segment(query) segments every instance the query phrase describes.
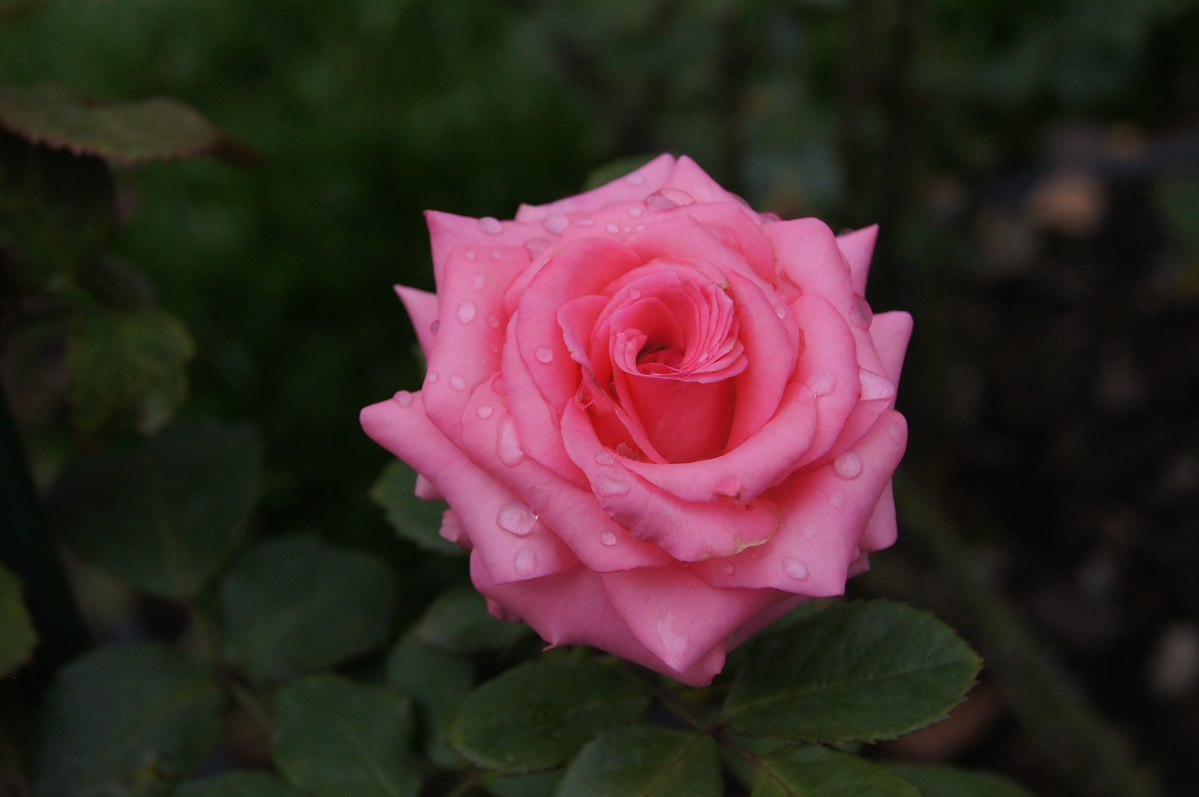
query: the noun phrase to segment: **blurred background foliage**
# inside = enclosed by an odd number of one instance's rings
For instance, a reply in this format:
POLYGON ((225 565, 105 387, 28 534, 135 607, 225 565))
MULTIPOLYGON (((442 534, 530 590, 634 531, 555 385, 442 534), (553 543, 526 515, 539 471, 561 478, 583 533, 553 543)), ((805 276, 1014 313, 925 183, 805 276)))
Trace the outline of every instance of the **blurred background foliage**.
MULTIPOLYGON (((201 0, 5 0, 0 3, 0 82, 13 87, 55 82, 100 99, 181 98, 263 156, 258 167, 239 168, 214 160, 117 166, 111 285, 155 299, 182 322, 167 356, 187 365, 187 385, 168 384, 139 428, 149 432, 187 394, 181 417, 248 421, 261 433, 263 473, 255 534, 309 533, 385 556, 400 574, 399 619, 416 618, 437 588, 462 579, 460 560, 436 561, 393 533, 366 494, 388 458, 358 431, 357 408, 419 381, 413 334, 389 287, 395 282, 432 287, 422 209, 510 217, 519 202, 542 202, 577 191, 590 171, 617 158, 686 153, 757 207, 789 216, 818 215, 836 227, 883 226, 869 298, 876 310, 908 308, 918 320, 899 402, 914 431, 900 492, 901 542, 856 589, 926 604, 966 631, 992 663, 970 713, 904 754, 971 761, 1015 774, 1047 794, 1093 794, 1080 779, 1088 769, 1125 766, 1129 749, 1176 794, 1199 782, 1192 751, 1199 724, 1199 524, 1199 366, 1199 4, 1185 0, 763 0, 633 1, 201 0), (1068 715, 1083 752, 1059 755, 1053 740, 1068 715), (1070 683, 1069 712, 1035 709, 1070 683)), ((33 323, 10 336, 0 367, 41 488, 82 455, 127 448, 134 433, 98 438, 86 419, 62 423, 71 407, 63 339, 33 323)))

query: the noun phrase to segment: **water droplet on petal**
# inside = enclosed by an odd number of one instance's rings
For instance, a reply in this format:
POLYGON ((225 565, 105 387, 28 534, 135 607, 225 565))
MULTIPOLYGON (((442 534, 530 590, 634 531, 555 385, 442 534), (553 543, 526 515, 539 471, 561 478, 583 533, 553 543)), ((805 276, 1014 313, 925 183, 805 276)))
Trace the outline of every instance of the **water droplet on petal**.
POLYGON ((678 188, 664 188, 649 195, 645 201, 648 208, 653 211, 662 212, 694 203, 694 197, 678 188))
POLYGON ((490 251, 491 258, 495 261, 500 261, 503 257, 503 250, 496 248, 492 248, 490 251))
POLYGON ((434 371, 429 371, 426 377, 426 383, 435 383, 439 380, 439 376, 438 372, 434 371))
POLYGON ((887 378, 861 368, 859 373, 861 386, 861 400, 891 399, 896 395, 896 388, 893 382, 887 378))
POLYGON ((492 415, 494 411, 492 406, 484 404, 480 406, 476 409, 476 415, 481 419, 487 419, 492 415))
POLYGON ((440 319, 434 319, 430 324, 429 330, 432 335, 437 335, 439 331, 440 327, 440 319))
POLYGON ((846 497, 843 491, 839 490, 834 490, 828 494, 828 501, 829 505, 835 508, 840 509, 844 507, 846 503, 846 497))
POLYGON ((642 207, 637 206, 633 206, 628 209, 628 215, 633 218, 638 218, 642 216, 644 211, 642 207))
POLYGON ((488 316, 487 321, 488 326, 492 328, 498 328, 500 325, 500 319, 495 315, 493 314, 488 316))
POLYGON ((643 173, 639 171, 628 174, 627 181, 631 184, 637 186, 643 185, 645 181, 645 177, 643 173))
POLYGON ((453 389, 460 391, 465 390, 467 384, 464 378, 461 375, 455 374, 450 377, 450 384, 453 389))
POLYGON ((780 319, 785 319, 787 314, 787 307, 783 304, 779 304, 774 307, 776 316, 780 319))
POLYGON ((609 530, 603 532, 601 536, 601 543, 606 546, 614 546, 617 541, 617 537, 615 533, 609 530))
POLYGON ((488 216, 479 219, 478 223, 481 230, 485 233, 493 235, 501 233, 503 229, 501 223, 496 218, 488 216))
POLYGON ((523 457, 523 452, 520 447, 513 422, 510 417, 505 416, 500 422, 497 429, 497 454, 503 464, 510 466, 514 466, 520 462, 523 457))
POLYGON ((815 369, 807 380, 806 384, 814 396, 818 398, 832 393, 836 389, 837 379, 835 373, 829 369, 824 367, 815 369))
POLYGON ((475 319, 477 312, 477 308, 473 302, 468 300, 462 302, 458 309, 457 316, 459 321, 464 324, 469 324, 475 319))
POLYGON ((861 459, 855 452, 849 451, 837 458, 834 463, 833 468, 836 475, 844 479, 849 480, 855 479, 860 475, 863 469, 863 464, 861 459))
POLYGON ((729 563, 724 565, 723 570, 724 575, 731 576, 735 574, 736 570, 735 565, 729 563))
POLYGON ((568 225, 568 220, 563 214, 554 212, 548 215, 542 222, 545 229, 552 234, 559 235, 565 230, 568 225))
POLYGON ((606 231, 611 234, 617 234, 620 230, 620 226, 614 223, 610 223, 606 225, 606 231))
POLYGON ((536 556, 533 550, 527 546, 522 546, 515 557, 514 564, 514 570, 517 575, 523 577, 527 577, 532 575, 536 568, 536 556))
POLYGON ((531 259, 536 260, 542 256, 552 245, 549 240, 542 238, 531 238, 524 243, 524 247, 531 259))
POLYGON ((595 462, 601 465, 611 465, 615 463, 615 458, 609 451, 601 451, 594 456, 595 462))
POLYGON ((809 572, 807 566, 802 562, 795 558, 787 557, 783 559, 783 569, 785 574, 789 577, 798 580, 804 580, 808 578, 809 572))
POLYGON ((402 390, 395 393, 394 398, 395 402, 402 406, 407 407, 412 405, 413 401, 413 395, 410 391, 402 390))
POLYGON ((465 260, 474 262, 477 258, 477 252, 473 249, 467 249, 464 253, 465 260))
POLYGON ((525 505, 515 502, 504 505, 499 511, 496 522, 500 528, 514 535, 521 537, 527 536, 532 530, 537 521, 537 516, 530 511, 525 505))
POLYGON ((635 287, 631 287, 628 292, 629 297, 635 299, 640 298, 642 294, 640 290, 635 287))
POLYGON ((625 495, 629 492, 630 488, 627 482, 604 475, 598 475, 593 483, 593 489, 597 495, 608 497, 625 495))
POLYGON ((502 377, 498 375, 493 378, 491 386, 494 393, 501 396, 506 394, 506 386, 502 377))
POLYGON ((741 488, 740 480, 735 474, 726 474, 720 481, 716 487, 716 492, 721 495, 733 497, 737 496, 741 488))
POLYGON ((554 359, 554 351, 548 347, 544 346, 537 349, 534 355, 537 361, 544 364, 549 364, 554 359))

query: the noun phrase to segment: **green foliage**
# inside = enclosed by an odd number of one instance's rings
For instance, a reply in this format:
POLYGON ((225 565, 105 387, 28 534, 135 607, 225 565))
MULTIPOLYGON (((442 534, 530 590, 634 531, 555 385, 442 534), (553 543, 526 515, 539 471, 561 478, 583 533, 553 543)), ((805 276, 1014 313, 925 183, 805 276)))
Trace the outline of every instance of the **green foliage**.
POLYGON ((285 688, 278 697, 278 722, 273 742, 273 760, 289 782, 318 797, 415 797, 420 789, 420 775, 411 751, 414 724, 410 699, 390 688, 360 684, 336 676, 322 675, 299 680, 285 688))
POLYGON ((111 240, 116 222, 112 179, 106 165, 97 158, 82 158, 36 146, 0 129, 0 247, 18 288, 40 291, 63 291, 74 276, 94 266, 111 240))
POLYGON ((393 648, 388 659, 386 670, 386 682, 414 698, 422 716, 425 742, 425 750, 432 762, 441 767, 453 769, 462 766, 462 759, 448 746, 447 735, 450 723, 474 683, 474 674, 471 664, 430 647, 410 636, 404 636, 393 648))
POLYGON ((621 671, 596 661, 555 661, 551 662, 528 662, 509 670, 475 690, 466 699, 451 728, 450 741, 459 752, 478 765, 506 772, 527 772, 554 767, 568 760, 588 741, 602 732, 624 725, 645 710, 649 700, 621 671))
POLYGON ((33 87, 0 87, 0 125, 35 143, 69 151, 76 155, 88 155, 128 164, 154 160, 189 158, 204 155, 215 155, 252 160, 251 153, 194 110, 170 97, 134 102, 101 102, 78 96, 61 85, 47 84, 33 87))
POLYGON ((412 633, 414 637, 430 647, 450 653, 465 654, 488 650, 505 651, 530 634, 529 626, 519 623, 510 623, 497 620, 488 613, 485 601, 481 595, 469 587, 448 589, 437 597, 414 626, 412 633))
POLYGON ((156 308, 122 311, 98 308, 77 314, 70 337, 71 395, 72 417, 77 428, 87 437, 95 437, 121 419, 132 418, 137 429, 146 435, 158 431, 169 422, 187 393, 186 364, 194 352, 192 339, 181 323, 168 313, 156 308))
POLYGON ((183 784, 172 793, 172 797, 305 797, 308 793, 297 789, 280 780, 276 777, 262 772, 236 771, 225 774, 193 781, 183 784))
POLYGON ((722 794, 719 758, 715 742, 704 733, 675 731, 652 726, 631 726, 604 734, 587 745, 566 770, 555 794, 564 797, 671 797, 676 794, 694 797, 718 797, 722 794))
POLYGON ((988 773, 965 770, 953 767, 888 761, 881 764, 889 771, 916 786, 923 797, 958 797, 965 794, 971 797, 1032 797, 1031 793, 1009 779, 988 773))
POLYGON ((922 797, 916 788, 882 768, 857 756, 813 746, 784 749, 761 759, 754 771, 751 797, 863 797, 922 797))
POLYGON ((6 568, 0 565, 0 678, 6 677, 29 659, 37 642, 37 636, 27 610, 22 599, 21 581, 6 568))
POLYGON ((785 633, 764 637, 756 642, 750 660, 738 675, 724 708, 725 719, 736 732, 808 741, 869 741, 894 738, 941 719, 962 699, 982 664, 979 658, 953 631, 931 615, 900 604, 875 601, 834 606, 816 614, 785 633))
POLYGON ((401 536, 425 550, 446 555, 462 555, 462 549, 442 538, 439 532, 443 513, 447 507, 443 501, 427 501, 417 498, 414 493, 417 473, 400 460, 394 460, 386 467, 370 490, 370 496, 385 512, 387 520, 401 536))
POLYGON ((376 648, 388 638, 395 609, 396 591, 394 577, 387 565, 372 555, 333 546, 313 536, 294 536, 264 541, 242 555, 219 585, 223 653, 229 661, 262 681, 277 682, 298 674, 329 668, 376 648))
POLYGON ((203 669, 178 651, 156 644, 108 645, 88 654, 63 669, 53 683, 39 713, 32 751, 34 792, 42 797, 94 797, 98 795, 153 795, 163 793, 168 783, 193 771, 212 750, 218 738, 222 694, 203 669))
POLYGON ((85 461, 66 470, 49 496, 54 528, 83 556, 140 589, 165 597, 182 598, 193 596, 226 560, 245 533, 247 519, 257 496, 260 452, 256 434, 248 428, 210 424, 171 428, 132 452, 85 461))

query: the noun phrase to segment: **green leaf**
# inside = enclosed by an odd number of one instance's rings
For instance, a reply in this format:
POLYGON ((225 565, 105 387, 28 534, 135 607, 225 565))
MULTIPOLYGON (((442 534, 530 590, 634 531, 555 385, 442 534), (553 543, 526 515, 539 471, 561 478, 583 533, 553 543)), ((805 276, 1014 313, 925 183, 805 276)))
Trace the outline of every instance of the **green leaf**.
POLYGON ((417 473, 401 461, 395 460, 386 467, 370 490, 370 496, 385 511, 386 519, 401 536, 425 550, 446 555, 461 555, 465 553, 462 549, 442 538, 440 532, 442 516, 447 507, 444 501, 428 501, 418 498, 414 493, 417 473))
POLYGON ((895 602, 871 601, 836 605, 811 617, 786 632, 762 638, 755 645, 747 665, 740 671, 724 707, 724 716, 736 732, 809 741, 833 741, 890 739, 942 719, 965 695, 979 669, 981 660, 954 631, 929 614, 895 602))
POLYGON ((29 660, 37 641, 37 637, 30 617, 22 599, 22 586, 20 580, 6 568, 0 565, 0 678, 6 677, 29 660))
POLYGON ((334 675, 318 675, 295 682, 280 692, 277 705, 277 725, 273 745, 273 760, 289 782, 319 797, 413 797, 420 791, 420 777, 410 751, 413 729, 411 700, 391 688, 359 684, 334 675))
POLYGON ((183 784, 173 792, 173 797, 306 797, 307 793, 294 788, 273 775, 255 771, 236 771, 194 781, 183 784))
POLYGON ((91 155, 128 164, 156 160, 189 158, 209 155, 240 162, 254 162, 258 157, 252 150, 228 136, 199 113, 180 102, 169 98, 157 98, 134 102, 105 102, 78 96, 62 86, 48 84, 31 87, 0 87, 0 126, 32 142, 58 149, 65 149, 76 155, 91 155))
POLYGON ((85 461, 65 470, 48 498, 54 527, 74 549, 86 558, 138 588, 170 598, 193 596, 223 563, 241 539, 257 493, 260 452, 256 434, 250 428, 207 424, 169 429, 139 449, 124 454, 85 461))
POLYGON ((109 245, 117 221, 112 176, 104 162, 94 158, 81 158, 35 146, 0 129, 0 253, 0 267, 10 268, 17 288, 43 291, 62 290, 68 285, 71 276, 98 262, 109 245))
POLYGON ((756 762, 752 783, 752 797, 882 797, 922 797, 917 789, 884 769, 860 757, 819 747, 797 747, 769 755, 756 762))
POLYGON ((132 419, 140 432, 148 434, 158 431, 171 420, 187 392, 186 364, 194 354, 193 342, 185 327, 175 318, 163 310, 150 308, 129 311, 95 308, 79 313, 75 318, 69 342, 71 378, 71 415, 76 428, 87 437, 94 437, 126 418, 132 419))
POLYGON ((531 632, 527 625, 496 620, 487 611, 485 599, 469 586, 445 591, 434 600, 413 628, 414 637, 429 646, 449 653, 467 654, 485 650, 506 650, 531 632))
POLYGON ((469 663, 431 648, 411 636, 404 636, 393 649, 387 663, 387 682, 414 698, 423 716, 426 729, 425 750, 430 759, 439 767, 450 769, 462 767, 462 760, 448 745, 447 736, 449 725, 474 683, 474 673, 469 663))
POLYGON ((555 793, 561 797, 672 797, 677 794, 692 797, 719 797, 723 794, 718 753, 715 742, 706 734, 639 725, 610 732, 589 743, 568 767, 555 793))
POLYGON ((964 770, 952 767, 888 761, 880 763, 884 768, 917 787, 924 797, 959 797, 964 794, 973 797, 1032 797, 1031 793, 1011 780, 994 774, 964 770))
POLYGON ((267 681, 281 681, 293 675, 328 668, 378 647, 389 635, 396 597, 393 573, 384 562, 366 553, 335 547, 313 536, 294 536, 264 541, 242 556, 219 585, 224 656, 257 678, 267 681))
POLYGON ((178 652, 154 643, 102 647, 64 667, 52 684, 38 716, 32 753, 34 792, 42 797, 94 797, 98 795, 140 795, 160 793, 162 786, 190 773, 205 759, 219 738, 222 693, 201 667, 178 652))
POLYGON ((486 786, 487 792, 497 797, 551 797, 562 775, 561 770, 550 770, 552 771, 500 776, 487 781, 486 786))
POLYGON ((482 685, 468 696, 450 729, 450 743, 478 766, 509 772, 527 772, 555 767, 569 759, 581 746, 599 734, 625 724, 645 710, 649 699, 620 671, 596 661, 561 661, 553 662, 527 662, 482 685))

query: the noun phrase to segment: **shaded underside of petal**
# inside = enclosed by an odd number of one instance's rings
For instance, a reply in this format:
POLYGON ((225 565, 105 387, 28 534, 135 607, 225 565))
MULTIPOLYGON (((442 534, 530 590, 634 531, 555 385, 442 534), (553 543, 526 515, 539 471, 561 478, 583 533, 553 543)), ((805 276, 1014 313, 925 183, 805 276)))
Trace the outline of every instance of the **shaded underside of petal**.
POLYGON ((426 357, 430 354, 434 337, 433 326, 438 319, 439 308, 436 294, 397 284, 394 289, 408 313, 420 346, 426 357))
POLYGON ((502 584, 493 579, 482 559, 471 555, 471 578, 478 590, 513 615, 527 622, 551 646, 579 644, 590 645, 693 686, 707 686, 724 665, 724 651, 715 647, 688 670, 681 672, 671 667, 636 638, 613 608, 605 592, 600 575, 582 568, 533 581, 502 584))
POLYGON ((614 610, 641 643, 675 671, 687 671, 716 648, 723 652, 729 635, 790 595, 769 589, 715 589, 684 567, 633 570, 604 574, 600 579, 614 610))
POLYGON ((869 269, 878 235, 878 225, 872 225, 836 237, 837 244, 849 265, 851 274, 851 283, 854 289, 858 294, 865 295, 869 269))

